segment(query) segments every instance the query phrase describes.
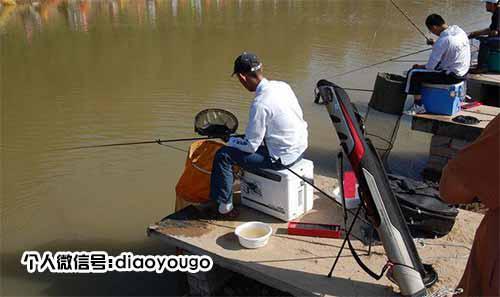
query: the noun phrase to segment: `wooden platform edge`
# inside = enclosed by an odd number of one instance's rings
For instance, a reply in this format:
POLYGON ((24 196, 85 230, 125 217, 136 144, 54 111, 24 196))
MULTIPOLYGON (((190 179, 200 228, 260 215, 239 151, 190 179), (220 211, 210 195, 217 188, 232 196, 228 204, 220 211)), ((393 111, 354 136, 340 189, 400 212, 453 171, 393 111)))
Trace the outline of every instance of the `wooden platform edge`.
POLYGON ((171 237, 166 236, 154 230, 148 228, 146 232, 148 237, 154 237, 165 243, 174 247, 183 249, 195 255, 206 255, 212 258, 215 264, 221 267, 246 276, 257 281, 281 291, 289 293, 295 296, 320 296, 320 294, 314 294, 314 292, 310 292, 288 284, 278 279, 264 276, 254 270, 249 268, 244 265, 239 264, 239 261, 235 260, 227 259, 195 246, 190 245, 171 237))
POLYGON ((474 141, 482 132, 481 128, 468 125, 462 125, 458 126, 454 124, 427 118, 423 118, 416 116, 412 116, 412 129, 423 132, 430 133, 437 135, 466 140, 469 141, 474 141))
POLYGON ((484 85, 499 86, 500 86, 500 74, 494 73, 488 73, 484 74, 469 74, 466 79, 470 82, 477 82, 484 85))

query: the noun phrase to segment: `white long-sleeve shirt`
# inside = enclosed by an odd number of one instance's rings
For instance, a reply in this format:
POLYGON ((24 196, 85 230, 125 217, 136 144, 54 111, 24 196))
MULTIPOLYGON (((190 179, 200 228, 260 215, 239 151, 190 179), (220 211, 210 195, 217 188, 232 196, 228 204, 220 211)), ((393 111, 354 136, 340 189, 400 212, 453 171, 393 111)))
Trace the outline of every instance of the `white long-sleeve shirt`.
POLYGON ((308 137, 307 124, 303 118, 303 113, 298 101, 292 89, 287 83, 278 81, 270 81, 263 79, 259 84, 256 90, 256 96, 251 106, 248 126, 247 126, 244 139, 238 138, 231 138, 228 143, 229 146, 234 147, 246 152, 255 153, 262 144, 264 140, 270 155, 275 160, 280 159, 283 165, 288 165, 296 161, 299 156, 303 154, 308 145, 308 137))
POLYGON ((455 25, 452 25, 442 32, 433 47, 432 52, 425 69, 446 71, 448 74, 452 72, 459 76, 464 76, 469 71, 471 60, 471 54, 468 36, 461 28, 455 25))

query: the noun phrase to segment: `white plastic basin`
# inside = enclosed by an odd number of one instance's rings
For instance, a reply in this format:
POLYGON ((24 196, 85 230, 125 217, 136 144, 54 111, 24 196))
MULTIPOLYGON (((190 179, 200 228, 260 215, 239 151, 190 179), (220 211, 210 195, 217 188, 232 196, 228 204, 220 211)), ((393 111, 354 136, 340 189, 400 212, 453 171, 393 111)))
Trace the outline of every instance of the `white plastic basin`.
POLYGON ((246 248, 253 249, 259 248, 264 246, 267 244, 272 233, 272 229, 270 225, 260 222, 249 222, 239 226, 235 229, 235 233, 238 238, 241 245, 246 248))

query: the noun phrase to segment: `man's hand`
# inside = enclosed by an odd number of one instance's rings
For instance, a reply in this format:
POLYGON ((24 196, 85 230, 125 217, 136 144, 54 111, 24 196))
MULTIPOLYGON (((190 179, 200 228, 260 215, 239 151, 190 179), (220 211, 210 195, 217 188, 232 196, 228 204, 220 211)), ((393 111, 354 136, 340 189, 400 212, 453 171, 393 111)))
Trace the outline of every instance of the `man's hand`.
POLYGON ((431 38, 428 38, 426 43, 428 44, 426 45, 434 45, 435 44, 435 40, 431 38))
MULTIPOLYGON (((494 30, 490 30, 488 27, 487 29, 471 32, 468 37, 470 38, 468 39, 474 39, 483 36, 491 36, 492 32, 492 31, 496 31, 494 30)), ((498 32, 497 33, 498 35, 498 32)))

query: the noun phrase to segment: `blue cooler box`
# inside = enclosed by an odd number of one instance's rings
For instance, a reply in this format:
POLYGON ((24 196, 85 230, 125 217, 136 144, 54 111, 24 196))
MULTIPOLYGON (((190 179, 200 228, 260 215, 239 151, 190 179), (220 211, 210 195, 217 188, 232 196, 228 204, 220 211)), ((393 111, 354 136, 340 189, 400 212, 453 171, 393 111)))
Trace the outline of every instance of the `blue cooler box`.
POLYGON ((465 82, 451 85, 423 84, 422 89, 422 101, 427 112, 430 113, 444 115, 454 115, 460 111, 460 104, 461 100, 465 98, 465 82))

